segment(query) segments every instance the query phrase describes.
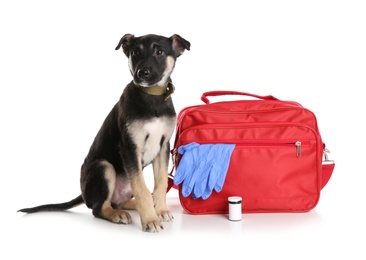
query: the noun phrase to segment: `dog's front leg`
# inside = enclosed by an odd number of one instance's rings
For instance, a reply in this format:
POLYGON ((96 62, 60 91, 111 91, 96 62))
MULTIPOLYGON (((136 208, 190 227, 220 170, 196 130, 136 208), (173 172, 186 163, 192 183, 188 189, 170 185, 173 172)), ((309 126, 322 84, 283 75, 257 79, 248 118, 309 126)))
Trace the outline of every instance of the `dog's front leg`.
POLYGON ((165 143, 162 147, 159 154, 154 160, 152 164, 153 165, 154 179, 154 184, 153 199, 156 213, 162 221, 167 222, 173 220, 173 216, 168 209, 166 203, 166 197, 168 182, 168 174, 169 148, 169 143, 165 143))
POLYGON ((141 168, 141 171, 133 173, 131 177, 131 181, 132 191, 135 198, 135 202, 136 208, 140 215, 141 223, 143 231, 154 232, 160 232, 163 228, 161 222, 154 209, 153 199, 149 190, 147 187, 143 175, 141 168))

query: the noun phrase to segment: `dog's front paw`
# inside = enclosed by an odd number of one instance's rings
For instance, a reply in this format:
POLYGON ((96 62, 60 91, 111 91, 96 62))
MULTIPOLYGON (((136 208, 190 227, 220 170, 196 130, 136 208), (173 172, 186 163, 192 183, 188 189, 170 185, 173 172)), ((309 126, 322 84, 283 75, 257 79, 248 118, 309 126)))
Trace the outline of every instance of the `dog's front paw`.
POLYGON ((153 221, 146 223, 142 223, 142 229, 144 232, 148 232, 155 233, 159 232, 163 230, 163 227, 160 221, 156 220, 157 221, 153 221))
POLYGON ((174 218, 172 214, 171 215, 170 211, 166 210, 166 211, 159 212, 157 213, 160 220, 164 222, 169 222, 173 220, 174 218))

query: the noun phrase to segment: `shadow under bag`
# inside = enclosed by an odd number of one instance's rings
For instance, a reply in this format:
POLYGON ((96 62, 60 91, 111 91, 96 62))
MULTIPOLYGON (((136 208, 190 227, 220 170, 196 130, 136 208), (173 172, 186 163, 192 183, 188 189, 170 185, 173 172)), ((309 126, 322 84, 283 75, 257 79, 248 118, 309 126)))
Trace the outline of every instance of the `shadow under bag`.
MULTIPOLYGON (((203 93, 201 99, 205 104, 187 107, 181 110, 177 119, 174 147, 171 152, 176 173, 179 168, 184 156, 200 162, 196 164, 185 163, 189 177, 175 185, 173 171, 170 176, 168 191, 171 187, 178 188, 180 202, 185 211, 192 214, 228 214, 228 196, 242 196, 242 213, 279 212, 307 212, 314 208, 318 203, 321 191, 330 178, 334 169, 335 163, 328 159, 328 150, 322 140, 314 113, 294 101, 282 101, 272 96, 262 96, 236 91, 212 91, 203 93), (201 181, 191 184, 204 186, 206 182, 211 182, 205 176, 209 176, 205 164, 210 163, 206 157, 210 154, 209 145, 234 145, 224 176, 222 188, 218 191, 214 189, 202 197, 182 192, 183 186, 187 191, 188 181, 193 179, 201 181), (225 101, 210 103, 208 96, 238 95, 252 98, 243 100, 225 101), (178 152, 201 146, 205 149, 189 155, 178 152), (204 174, 206 179, 193 174, 204 174)), ((212 162, 219 162, 223 158, 218 154, 210 157, 212 162)), ((194 191, 195 187, 189 187, 194 191)))

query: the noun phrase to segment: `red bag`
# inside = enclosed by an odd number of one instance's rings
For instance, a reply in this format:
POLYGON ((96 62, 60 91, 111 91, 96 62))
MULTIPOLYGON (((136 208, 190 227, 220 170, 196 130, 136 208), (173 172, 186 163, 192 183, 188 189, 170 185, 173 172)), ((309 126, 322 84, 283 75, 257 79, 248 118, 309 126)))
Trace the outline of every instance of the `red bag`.
MULTIPOLYGON (((242 213, 269 212, 305 212, 314 208, 319 201, 321 189, 325 186, 331 175, 335 165, 333 161, 328 160, 326 149, 319 132, 316 118, 313 113, 296 102, 279 100, 272 96, 262 96, 233 91, 214 91, 204 93, 201 98, 206 104, 193 106, 185 108, 178 114, 176 128, 176 136, 172 152, 175 168, 179 165, 181 155, 176 152, 179 146, 194 142, 201 144, 232 143, 237 144, 232 154, 223 189, 219 192, 213 191, 210 197, 205 200, 201 198, 195 199, 191 196, 184 197, 181 192, 182 183, 178 186, 180 203, 186 212, 193 214, 228 214, 228 196, 242 196, 242 213), (243 100, 218 102, 210 104, 208 96, 239 95, 253 97, 260 100, 243 100)), ((170 179, 170 186, 174 182, 170 179)))

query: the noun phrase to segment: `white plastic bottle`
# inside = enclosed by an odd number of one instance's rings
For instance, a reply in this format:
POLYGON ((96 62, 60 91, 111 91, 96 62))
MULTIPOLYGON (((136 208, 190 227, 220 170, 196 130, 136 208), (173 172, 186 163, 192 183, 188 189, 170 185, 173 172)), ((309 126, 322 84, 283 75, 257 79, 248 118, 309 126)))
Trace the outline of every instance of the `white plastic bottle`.
POLYGON ((229 211, 229 220, 234 221, 240 221, 242 217, 242 198, 238 196, 230 196, 232 197, 228 197, 229 211))

